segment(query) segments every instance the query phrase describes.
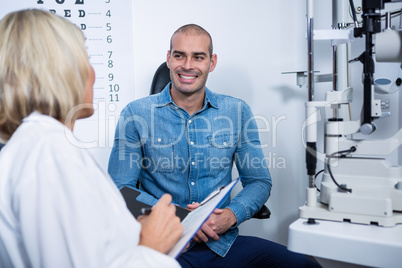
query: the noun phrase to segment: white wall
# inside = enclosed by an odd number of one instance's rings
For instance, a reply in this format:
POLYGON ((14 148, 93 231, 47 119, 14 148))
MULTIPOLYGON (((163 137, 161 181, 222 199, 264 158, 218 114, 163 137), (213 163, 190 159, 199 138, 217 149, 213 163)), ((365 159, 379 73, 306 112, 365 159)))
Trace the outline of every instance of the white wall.
MULTIPOLYGON (((305 189, 308 185, 305 166, 305 153, 302 140, 302 125, 304 121, 304 104, 307 99, 307 89, 296 87, 296 75, 285 75, 280 72, 307 70, 307 61, 305 31, 306 27, 306 1, 296 0, 269 1, 263 0, 236 1, 230 0, 206 0, 197 2, 184 0, 152 0, 144 1, 134 0, 133 5, 134 69, 134 84, 135 98, 140 98, 148 95, 153 74, 158 66, 165 61, 171 35, 178 27, 190 23, 197 23, 210 32, 214 42, 214 51, 218 56, 218 67, 210 74, 207 86, 213 91, 234 96, 245 100, 251 107, 255 115, 265 120, 259 120, 261 128, 270 127, 270 132, 260 133, 261 143, 269 145, 264 150, 266 157, 271 160, 270 169, 273 182, 272 194, 267 204, 273 214, 269 220, 251 220, 242 224, 240 230, 242 234, 253 235, 269 239, 286 245, 289 224, 298 218, 298 207, 305 203, 305 189)), ((315 42, 315 69, 323 73, 332 73, 332 49, 329 42, 315 42)), ((320 29, 331 29, 332 0, 315 0, 315 28, 320 29)), ((359 62, 352 67, 352 85, 356 87, 354 97, 358 106, 353 110, 354 119, 359 116, 360 111, 362 88, 360 81, 362 66, 359 62)), ((358 39, 352 47, 352 57, 356 57, 363 51, 363 41, 358 39)), ((316 85, 317 98, 323 97, 325 91, 330 89, 331 83, 316 85)), ((395 110, 398 115, 398 98, 396 98, 395 110)), ((396 122, 386 134, 393 131, 396 122)))

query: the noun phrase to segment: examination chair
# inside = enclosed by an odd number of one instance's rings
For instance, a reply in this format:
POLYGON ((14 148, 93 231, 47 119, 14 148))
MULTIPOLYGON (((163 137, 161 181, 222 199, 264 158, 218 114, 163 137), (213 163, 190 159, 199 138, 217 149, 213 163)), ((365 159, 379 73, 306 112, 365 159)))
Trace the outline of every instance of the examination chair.
MULTIPOLYGON (((168 67, 167 66, 166 62, 163 62, 158 68, 155 73, 152 83, 150 91, 150 95, 155 94, 156 94, 162 91, 167 84, 171 81, 170 76, 170 71, 168 67)), ((269 209, 264 204, 261 209, 253 216, 253 218, 260 219, 265 219, 270 218, 271 213, 269 209)))

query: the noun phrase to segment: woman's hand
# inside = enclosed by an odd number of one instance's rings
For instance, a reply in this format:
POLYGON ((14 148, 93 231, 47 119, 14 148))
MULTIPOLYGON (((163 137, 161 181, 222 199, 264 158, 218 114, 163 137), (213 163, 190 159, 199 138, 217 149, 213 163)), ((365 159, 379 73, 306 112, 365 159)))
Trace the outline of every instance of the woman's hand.
POLYGON ((142 227, 140 235, 140 245, 146 246, 162 253, 166 253, 173 247, 180 237, 183 231, 183 227, 180 221, 180 218, 176 216, 176 210, 175 205, 171 204, 172 198, 169 194, 164 194, 155 206, 153 206, 152 211, 148 216, 140 216, 137 220, 141 223, 142 227))

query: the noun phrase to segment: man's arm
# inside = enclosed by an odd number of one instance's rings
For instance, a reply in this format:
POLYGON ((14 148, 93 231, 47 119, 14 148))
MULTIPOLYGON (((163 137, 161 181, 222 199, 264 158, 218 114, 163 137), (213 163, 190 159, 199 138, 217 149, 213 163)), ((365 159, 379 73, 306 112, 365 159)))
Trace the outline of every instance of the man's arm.
POLYGON ((158 199, 139 189, 137 187, 139 177, 142 166, 143 156, 141 138, 139 134, 147 130, 142 128, 144 125, 144 119, 135 115, 132 111, 130 106, 128 105, 122 111, 116 128, 114 142, 109 161, 108 171, 118 188, 120 189, 126 186, 134 189, 138 189, 141 193, 139 201, 152 205, 156 204, 158 199))
MULTIPOLYGON (((245 107, 242 110, 242 118, 237 120, 242 120, 241 125, 242 127, 238 144, 235 155, 236 165, 240 175, 243 188, 225 209, 216 209, 199 231, 197 233, 194 239, 197 242, 206 242, 210 237, 214 240, 219 240, 219 235, 224 233, 232 227, 237 226, 241 223, 251 218, 263 205, 269 197, 272 184, 271 179, 260 144, 257 125, 250 108, 244 103, 245 107)), ((200 204, 188 204, 189 209, 194 209, 200 204)))
POLYGON ((237 219, 237 225, 251 218, 264 204, 269 199, 272 183, 267 163, 262 150, 258 132, 258 127, 250 108, 245 102, 242 111, 242 129, 240 135, 239 142, 235 154, 235 161, 241 180, 243 188, 231 202, 227 208, 233 211, 237 219))

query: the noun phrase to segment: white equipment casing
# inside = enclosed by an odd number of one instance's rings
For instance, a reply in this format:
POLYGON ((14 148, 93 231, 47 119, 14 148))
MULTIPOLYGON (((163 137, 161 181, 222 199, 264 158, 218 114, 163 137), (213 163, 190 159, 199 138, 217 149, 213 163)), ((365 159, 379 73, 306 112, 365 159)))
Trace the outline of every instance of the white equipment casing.
MULTIPOLYGON (((342 191, 336 186, 331 177, 327 166, 325 168, 318 202, 313 201, 318 195, 308 187, 307 196, 307 204, 300 208, 300 217, 305 218, 310 218, 366 224, 372 224, 389 227, 402 222, 402 166, 393 166, 384 158, 400 147, 402 140, 402 129, 389 139, 379 140, 357 140, 348 138, 350 134, 358 133, 361 121, 327 121, 325 127, 325 146, 326 156, 324 161, 329 164, 333 175, 337 183, 353 190, 350 192, 342 191), (356 150, 351 154, 335 158, 330 156, 337 152, 350 149, 352 146, 356 150)), ((349 104, 352 100, 352 89, 348 88, 344 90, 327 92, 325 101, 313 101, 305 103, 309 115, 306 120, 308 126, 314 126, 313 118, 317 120, 317 116, 312 116, 312 112, 320 107, 338 107, 349 104)))

